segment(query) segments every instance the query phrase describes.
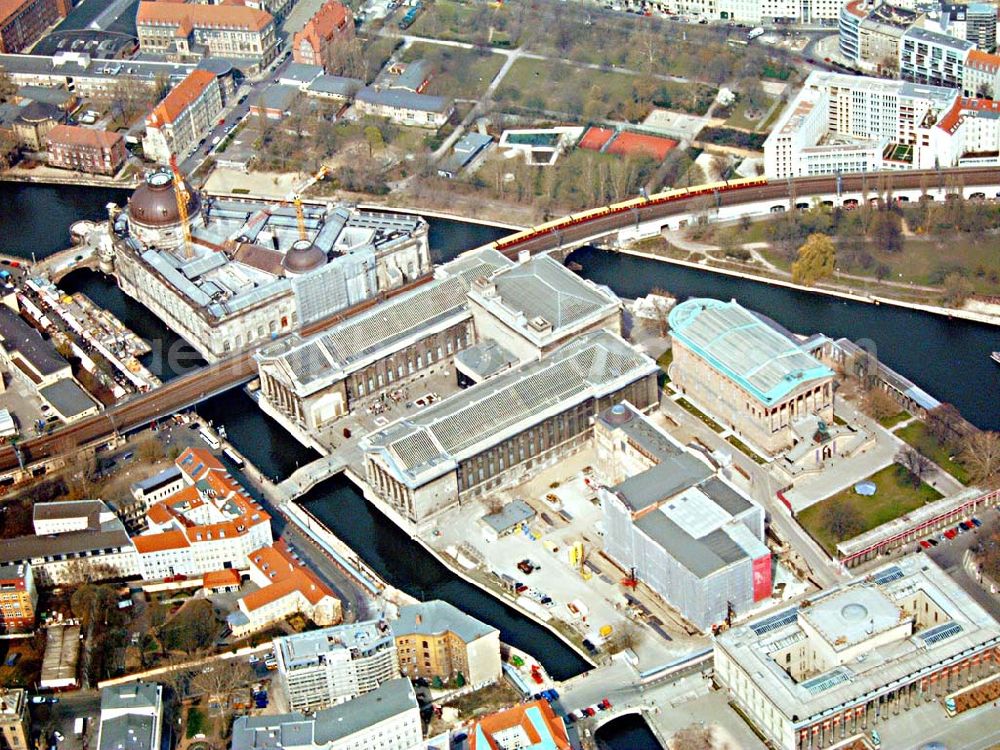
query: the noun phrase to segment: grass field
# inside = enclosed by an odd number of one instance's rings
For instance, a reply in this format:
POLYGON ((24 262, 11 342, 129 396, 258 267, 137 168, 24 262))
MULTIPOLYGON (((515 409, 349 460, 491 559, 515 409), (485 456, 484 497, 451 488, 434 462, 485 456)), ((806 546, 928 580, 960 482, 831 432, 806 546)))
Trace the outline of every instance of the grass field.
POLYGON ((753 131, 762 131, 762 122, 763 118, 768 112, 774 100, 768 97, 766 103, 761 107, 758 118, 752 120, 747 118, 746 108, 745 104, 741 101, 736 104, 732 115, 728 118, 724 124, 726 127, 730 127, 753 131))
POLYGON ((500 55, 487 51, 471 50, 432 44, 417 41, 405 50, 402 59, 407 62, 419 59, 426 59, 434 70, 430 83, 424 93, 449 97, 455 99, 478 99, 485 91, 489 84, 503 66, 504 58, 500 55))
POLYGON ((969 483, 969 475, 965 468, 951 457, 948 449, 938 444, 936 440, 928 433, 925 423, 915 420, 913 423, 897 431, 896 435, 964 484, 969 483))
POLYGON ((896 415, 878 420, 880 425, 885 428, 891 430, 893 427, 910 418, 911 416, 909 412, 903 410, 896 414, 896 415))
POLYGON ((724 428, 684 398, 680 398, 675 402, 683 409, 696 417, 716 432, 721 433, 724 428))
POLYGON ((894 463, 869 477, 878 487, 875 496, 867 497, 856 494, 851 487, 803 510, 796 517, 800 524, 831 554, 835 554, 836 544, 844 540, 833 535, 826 527, 826 513, 829 506, 844 503, 852 505, 862 522, 861 533, 888 522, 941 497, 940 493, 925 483, 916 488, 908 481, 900 477, 902 473, 894 463))

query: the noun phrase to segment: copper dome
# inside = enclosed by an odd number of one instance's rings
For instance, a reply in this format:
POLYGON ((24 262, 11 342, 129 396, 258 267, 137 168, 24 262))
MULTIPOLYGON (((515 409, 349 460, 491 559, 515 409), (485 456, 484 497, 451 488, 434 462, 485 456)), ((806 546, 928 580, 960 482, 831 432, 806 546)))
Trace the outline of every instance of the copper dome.
POLYGON ((295 242, 285 255, 281 264, 289 274, 303 274, 327 264, 327 257, 325 253, 307 240, 300 240, 295 242))
MULTIPOLYGON (((144 226, 160 227, 178 224, 180 220, 172 174, 166 170, 158 170, 148 175, 145 180, 134 192, 128 201, 128 214, 131 220, 144 226)), ((189 217, 193 216, 200 210, 200 200, 196 191, 192 190, 189 185, 185 184, 189 197, 187 208, 189 217)))

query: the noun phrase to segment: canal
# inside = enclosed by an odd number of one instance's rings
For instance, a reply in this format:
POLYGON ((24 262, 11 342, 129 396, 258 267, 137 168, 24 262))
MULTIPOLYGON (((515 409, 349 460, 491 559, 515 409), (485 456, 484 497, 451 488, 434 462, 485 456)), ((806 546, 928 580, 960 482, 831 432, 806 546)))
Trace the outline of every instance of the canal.
MULTIPOLYGON (((835 337, 868 338, 876 343, 880 358, 943 401, 953 402, 969 419, 985 428, 1000 429, 1000 411, 996 406, 996 394, 1000 392, 1000 370, 988 360, 990 351, 1000 349, 1000 328, 886 306, 874 307, 687 268, 585 248, 571 256, 584 267, 583 275, 632 298, 659 286, 680 297, 697 296, 733 297, 795 331, 809 333, 821 331, 835 337)), ((545 665, 557 677, 567 677, 585 668, 581 659, 547 631, 452 575, 367 503, 353 486, 342 480, 330 480, 306 495, 302 501, 352 547, 364 552, 365 560, 391 583, 421 598, 441 597, 499 628, 507 642, 545 656, 545 665)), ((68 245, 68 226, 81 218, 102 219, 107 201, 124 202, 126 191, 0 183, 0 229, 9 228, 3 250, 14 255, 43 257, 68 245)), ((200 404, 197 411, 217 424, 224 424, 233 443, 266 474, 281 478, 316 456, 260 412, 242 390, 235 390, 200 404)), ((124 323, 155 344, 146 364, 165 381, 177 374, 166 353, 186 345, 143 308, 94 271, 78 271, 62 282, 67 292, 82 291, 122 319, 124 323)), ((461 222, 432 219, 430 237, 433 258, 437 263, 503 234, 504 230, 461 222)), ((617 722, 611 737, 603 738, 611 748, 645 748, 644 740, 631 728, 617 722)))

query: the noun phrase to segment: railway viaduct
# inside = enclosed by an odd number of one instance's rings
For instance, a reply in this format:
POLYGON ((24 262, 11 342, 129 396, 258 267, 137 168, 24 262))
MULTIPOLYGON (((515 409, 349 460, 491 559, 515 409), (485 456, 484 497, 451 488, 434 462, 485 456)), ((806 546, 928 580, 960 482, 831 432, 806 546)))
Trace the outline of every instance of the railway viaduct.
MULTIPOLYGON (((534 254, 551 251, 564 255, 575 248, 610 236, 624 242, 655 235, 667 228, 673 229, 702 215, 721 220, 779 212, 810 206, 816 201, 836 206, 850 205, 889 194, 900 200, 947 200, 950 195, 990 198, 1000 197, 1000 170, 994 167, 797 178, 752 185, 728 191, 709 186, 690 188, 691 194, 660 203, 654 195, 650 201, 621 212, 586 216, 586 212, 567 217, 561 227, 522 232, 519 239, 504 246, 501 251, 513 258, 523 252, 534 254)), ((0 449, 0 472, 10 477, 13 472, 85 445, 100 442, 196 404, 203 399, 250 381, 257 373, 251 350, 212 364, 175 379, 150 392, 138 394, 96 415, 42 436, 0 449)), ((405 286, 383 294, 302 329, 301 335, 313 335, 386 299, 409 291, 433 278, 429 274, 405 286)))

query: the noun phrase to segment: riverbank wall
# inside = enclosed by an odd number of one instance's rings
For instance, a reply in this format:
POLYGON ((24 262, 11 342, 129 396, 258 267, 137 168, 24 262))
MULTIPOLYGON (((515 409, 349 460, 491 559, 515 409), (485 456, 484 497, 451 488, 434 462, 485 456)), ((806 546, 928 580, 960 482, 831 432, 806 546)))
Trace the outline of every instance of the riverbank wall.
POLYGON ((641 258, 729 276, 810 293, 814 293, 850 301, 876 305, 885 304, 951 318, 956 318, 989 325, 1000 326, 1000 316, 972 310, 949 308, 913 302, 867 293, 832 289, 828 287, 806 286, 789 281, 742 271, 648 253, 626 246, 621 246, 608 251, 641 258))
POLYGON ((45 185, 67 185, 93 187, 114 188, 128 190, 137 188, 141 181, 137 177, 122 180, 109 177, 78 173, 54 174, 50 171, 33 170, 27 171, 13 171, 7 170, 0 172, 0 181, 26 183, 45 185))

